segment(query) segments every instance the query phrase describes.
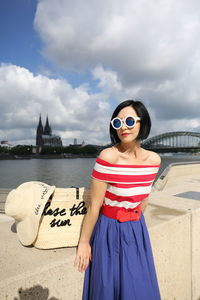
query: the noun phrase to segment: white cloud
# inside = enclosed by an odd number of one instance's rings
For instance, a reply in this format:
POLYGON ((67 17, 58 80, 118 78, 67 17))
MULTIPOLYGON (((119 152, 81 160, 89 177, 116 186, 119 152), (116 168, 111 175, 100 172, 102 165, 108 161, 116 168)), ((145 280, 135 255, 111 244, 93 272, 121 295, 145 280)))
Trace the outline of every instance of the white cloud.
POLYGON ((170 1, 141 0, 143 1, 121 0, 84 1, 78 0, 74 2, 60 0, 59 3, 52 0, 40 0, 37 9, 35 20, 35 25, 45 45, 43 51, 45 56, 55 63, 59 67, 79 71, 86 68, 93 68, 100 63, 117 72, 123 84, 130 85, 140 82, 147 82, 169 80, 181 75, 185 70, 185 66, 191 64, 191 59, 198 51, 200 44, 199 37, 200 25, 199 21, 200 17, 200 5, 198 0, 193 0, 189 2, 185 0, 170 1))
POLYGON ((102 96, 96 94, 90 95, 87 90, 87 86, 82 85, 77 88, 73 89, 70 84, 63 79, 53 79, 40 75, 35 75, 26 69, 15 65, 1 65, 0 70, 0 110, 1 114, 0 135, 0 139, 7 138, 10 142, 17 143, 30 143, 35 144, 35 134, 40 112, 42 115, 44 124, 47 113, 54 133, 59 134, 63 139, 65 144, 72 143, 74 138, 83 139, 88 143, 100 143, 104 144, 108 139, 108 135, 106 135, 106 123, 108 117, 109 105, 102 96))
POLYGON ((200 130, 198 119, 200 114, 200 88, 199 84, 200 68, 200 41, 199 37, 200 29, 200 2, 196 0, 179 0, 175 1, 147 0, 136 1, 128 0, 104 0, 100 1, 90 0, 84 1, 78 0, 74 2, 62 0, 58 3, 52 0, 39 0, 35 20, 35 26, 44 43, 43 54, 60 69, 80 71, 89 70, 94 78, 98 80, 99 96, 109 100, 114 99, 116 103, 128 98, 136 98, 143 101, 152 114, 153 123, 152 134, 157 133, 161 130, 165 131, 178 130, 200 130))
POLYGON ((91 71, 95 80, 98 82, 99 92, 93 93, 89 92, 89 85, 87 84, 74 88, 65 79, 51 79, 45 76, 39 75, 35 75, 25 68, 13 65, 1 65, 0 70, 0 110, 1 114, 0 135, 0 139, 7 138, 12 144, 35 144, 35 136, 39 115, 41 112, 44 126, 47 113, 54 133, 60 135, 65 145, 73 142, 76 137, 80 143, 84 139, 86 143, 105 144, 109 143, 109 123, 112 112, 119 102, 126 99, 134 98, 133 95, 144 103, 149 111, 152 121, 152 125, 151 136, 164 132, 181 130, 190 131, 200 131, 199 108, 197 105, 199 100, 197 91, 193 91, 192 88, 187 86, 187 82, 182 82, 177 80, 175 85, 171 81, 167 81, 157 86, 147 85, 145 86, 138 84, 132 87, 124 87, 116 72, 106 69, 99 65, 91 71), (113 96, 115 101, 111 101, 113 96))

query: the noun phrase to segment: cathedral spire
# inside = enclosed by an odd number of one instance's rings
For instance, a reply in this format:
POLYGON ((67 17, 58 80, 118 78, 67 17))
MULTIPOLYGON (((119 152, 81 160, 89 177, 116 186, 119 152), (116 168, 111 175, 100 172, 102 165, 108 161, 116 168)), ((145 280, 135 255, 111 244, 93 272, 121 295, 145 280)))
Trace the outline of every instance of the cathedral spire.
POLYGON ((47 114, 46 120, 46 124, 44 130, 44 134, 47 135, 52 135, 52 131, 50 126, 49 123, 48 119, 48 115, 47 114))
POLYGON ((41 117, 41 115, 40 113, 39 122, 37 127, 36 138, 36 145, 41 145, 42 142, 43 128, 41 117))
POLYGON ((39 122, 37 128, 37 133, 42 134, 43 134, 43 127, 41 118, 41 114, 40 113, 39 122))

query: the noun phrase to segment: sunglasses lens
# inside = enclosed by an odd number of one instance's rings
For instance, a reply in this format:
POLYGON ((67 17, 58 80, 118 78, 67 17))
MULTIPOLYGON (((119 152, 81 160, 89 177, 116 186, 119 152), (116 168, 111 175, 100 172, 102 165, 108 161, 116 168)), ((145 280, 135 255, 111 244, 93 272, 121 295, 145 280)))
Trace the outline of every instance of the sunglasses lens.
POLYGON ((113 122, 113 127, 116 129, 120 128, 121 124, 121 120, 119 119, 115 119, 113 122))
POLYGON ((126 117, 126 125, 129 127, 133 127, 135 125, 135 121, 132 117, 128 117, 127 119, 126 117))

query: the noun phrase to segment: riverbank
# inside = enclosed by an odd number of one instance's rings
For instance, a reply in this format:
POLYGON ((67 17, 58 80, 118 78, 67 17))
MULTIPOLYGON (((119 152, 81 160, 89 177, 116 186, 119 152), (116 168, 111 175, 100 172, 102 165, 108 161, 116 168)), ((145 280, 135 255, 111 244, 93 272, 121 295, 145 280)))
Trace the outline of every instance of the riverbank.
MULTIPOLYGON (((10 160, 35 159, 64 159, 83 158, 95 158, 99 155, 97 154, 73 154, 69 153, 53 154, 26 154, 16 155, 8 153, 0 153, 0 160, 10 160)), ((200 152, 195 153, 183 152, 179 152, 177 153, 159 153, 160 156, 168 157, 173 156, 178 156, 176 157, 183 156, 191 156, 200 157, 200 152)))
POLYGON ((82 158, 94 158, 98 155, 90 154, 53 154, 38 154, 22 155, 18 155, 3 153, 5 154, 0 153, 0 160, 15 160, 20 159, 18 160, 25 159, 65 159, 82 158))

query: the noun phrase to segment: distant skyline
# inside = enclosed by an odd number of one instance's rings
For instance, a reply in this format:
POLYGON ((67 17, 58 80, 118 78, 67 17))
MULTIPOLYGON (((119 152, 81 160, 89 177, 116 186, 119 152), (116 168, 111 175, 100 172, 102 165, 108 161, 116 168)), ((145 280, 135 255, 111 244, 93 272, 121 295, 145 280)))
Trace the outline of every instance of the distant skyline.
POLYGON ((114 108, 122 101, 128 99, 141 100, 149 110, 152 121, 152 129, 149 137, 165 132, 176 131, 189 131, 200 132, 200 88, 199 84, 200 70, 200 2, 196 0, 159 1, 151 0, 120 0, 84 1, 78 0, 74 2, 63 0, 58 1, 48 0, 1 0, 0 6, 0 140, 7 139, 12 145, 23 144, 30 144, 35 145, 36 129, 40 113, 45 119, 48 114, 53 132, 61 137, 64 145, 72 144, 75 138, 79 141, 84 140, 86 144, 94 144, 105 145, 110 142, 109 137, 109 122, 114 108))

